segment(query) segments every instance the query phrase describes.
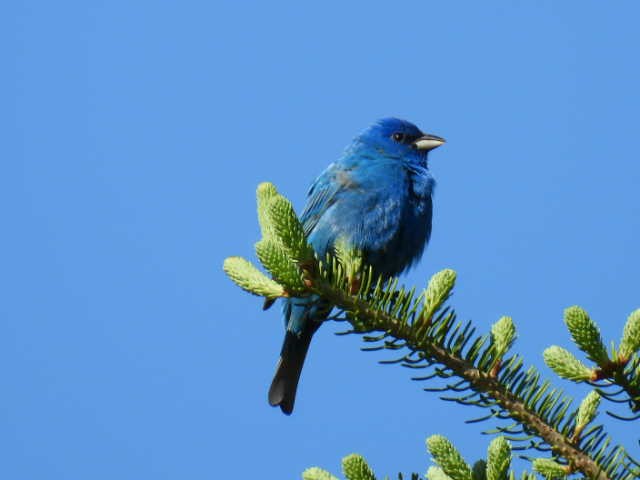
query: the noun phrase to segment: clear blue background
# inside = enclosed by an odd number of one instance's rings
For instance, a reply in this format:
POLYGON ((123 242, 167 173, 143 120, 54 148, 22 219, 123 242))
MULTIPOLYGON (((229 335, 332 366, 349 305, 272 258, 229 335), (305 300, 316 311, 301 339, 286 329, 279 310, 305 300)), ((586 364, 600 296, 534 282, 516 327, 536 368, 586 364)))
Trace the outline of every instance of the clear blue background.
MULTIPOLYGON (((395 115, 412 120, 426 131, 446 137, 449 142, 430 157, 437 182, 433 239, 422 262, 405 281, 424 286, 432 273, 448 266, 458 271, 459 279, 453 303, 462 317, 472 318, 483 331, 505 313, 514 317, 520 333, 517 349, 542 369, 541 351, 551 343, 570 344, 561 319, 563 307, 580 303, 602 326, 605 339, 617 339, 627 315, 640 305, 638 284, 640 223, 638 136, 640 68, 638 57, 640 7, 634 1, 426 2, 264 2, 178 1, 11 2, 0 11, 0 45, 3 50, 2 113, 0 362, 2 393, 0 397, 0 477, 10 479, 124 479, 298 478, 303 469, 316 464, 337 472, 341 456, 356 451, 367 456, 380 475, 427 468, 424 438, 433 433, 446 433, 471 461, 483 455, 489 439, 478 433, 491 424, 467 426, 462 421, 483 412, 442 402, 409 380, 410 371, 374 363, 386 355, 360 353, 358 337, 334 337, 338 325, 328 325, 318 334, 305 368, 294 415, 288 418, 266 404, 266 393, 280 348, 282 326, 277 307, 263 314, 260 300, 243 293, 222 275, 221 264, 226 255, 252 256, 252 243, 258 239, 254 194, 257 183, 270 179, 301 209, 309 183, 361 129, 380 116, 395 115)), ((636 426, 615 422, 611 431, 638 454, 636 426)))

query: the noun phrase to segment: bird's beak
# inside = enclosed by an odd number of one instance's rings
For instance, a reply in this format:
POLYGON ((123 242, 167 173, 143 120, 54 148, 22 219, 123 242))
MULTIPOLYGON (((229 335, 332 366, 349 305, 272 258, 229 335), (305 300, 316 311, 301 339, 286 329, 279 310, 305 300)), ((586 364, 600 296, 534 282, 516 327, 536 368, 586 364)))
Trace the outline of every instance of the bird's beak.
POLYGON ((426 134, 413 141, 413 145, 419 150, 429 151, 436 148, 445 143, 445 139, 434 135, 426 134))

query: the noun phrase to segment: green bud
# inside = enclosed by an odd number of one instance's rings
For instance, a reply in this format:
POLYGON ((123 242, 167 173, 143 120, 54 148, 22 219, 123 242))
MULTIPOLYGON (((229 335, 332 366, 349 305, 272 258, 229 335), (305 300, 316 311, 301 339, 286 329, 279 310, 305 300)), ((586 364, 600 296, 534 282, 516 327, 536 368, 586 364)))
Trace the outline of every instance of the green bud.
POLYGON ((471 469, 454 446, 443 435, 433 435, 427 439, 427 447, 434 460, 452 480, 472 480, 472 473, 471 469))
POLYGON ((270 298, 276 298, 284 295, 285 291, 281 285, 266 276, 251 263, 242 257, 230 257, 224 260, 223 269, 230 279, 244 290, 253 294, 270 298))
POLYGON ((511 444, 503 437, 496 437, 490 444, 488 448, 488 459, 486 471, 487 473, 487 480, 507 480, 511 461, 511 444))
POLYGON ((363 258, 362 256, 362 252, 354 248, 348 243, 344 237, 340 237, 335 243, 334 248, 335 255, 338 261, 342 266, 348 278, 353 279, 362 267, 363 258))
POLYGON ((601 399, 600 395, 594 390, 589 393, 583 400, 580 405, 578 411, 576 418, 576 429, 581 432, 595 417, 597 413, 597 409, 600 403, 601 399))
POLYGON ((327 471, 317 467, 313 467, 304 471, 302 475, 303 480, 338 480, 338 478, 334 476, 327 471))
POLYGON ((456 278, 456 271, 449 269, 445 269, 432 276, 425 292, 424 310, 423 317, 426 318, 431 318, 440 308, 448 298, 455 284, 456 278))
POLYGON ((580 349, 587 354, 590 359, 600 366, 603 366, 609 362, 609 357, 606 348, 603 343, 598 326, 591 319, 585 310, 577 306, 566 308, 564 315, 564 320, 569 330, 573 340, 580 349))
POLYGON ((430 480, 452 480, 451 477, 447 476, 444 472, 440 467, 438 467, 430 466, 426 474, 427 479, 430 480))
POLYGON ((623 334, 620 345, 619 352, 620 357, 626 359, 630 358, 634 353, 640 350, 640 309, 637 309, 629 315, 623 331, 623 334))
POLYGON ((533 461, 533 469, 547 478, 547 479, 564 478, 567 476, 567 471, 566 467, 550 459, 538 458, 533 461))
POLYGON ((495 355, 497 359, 501 358, 505 355, 512 345, 516 337, 516 329, 511 317, 504 316, 492 325, 491 332, 492 337, 495 348, 495 355))
POLYGON ((283 247, 272 238, 266 237, 255 244, 256 254, 265 268, 271 273, 275 280, 280 283, 292 293, 301 293, 305 291, 305 286, 302 280, 302 273, 297 265, 287 254, 283 247))
POLYGON ((269 182, 264 182, 258 185, 256 193, 257 201, 258 218, 261 229, 262 237, 270 237, 273 233, 267 213, 268 209, 268 203, 271 198, 279 195, 275 186, 269 182))
POLYGON ((303 227, 296 214, 290 201, 280 195, 276 195, 267 204, 267 216, 273 229, 273 234, 287 250, 292 258, 300 262, 312 260, 315 256, 312 248, 307 242, 303 227))
POLYGON ((282 245, 291 258, 300 262, 314 260, 314 250, 307 242, 303 227, 294 210, 290 201, 278 193, 273 184, 266 182, 259 185, 257 191, 257 197, 258 217, 263 238, 271 240, 282 245))
POLYGON ((594 372, 577 359, 568 351, 558 346, 550 346, 543 353, 544 360, 547 366, 553 370, 558 375, 563 378, 578 382, 590 380, 594 372))
POLYGON ((487 480, 486 471, 487 466, 487 462, 481 459, 475 462, 472 468, 472 480, 487 480))
POLYGON ((357 454, 352 454, 342 459, 342 466, 343 472, 347 480, 375 480, 375 476, 363 457, 357 454))

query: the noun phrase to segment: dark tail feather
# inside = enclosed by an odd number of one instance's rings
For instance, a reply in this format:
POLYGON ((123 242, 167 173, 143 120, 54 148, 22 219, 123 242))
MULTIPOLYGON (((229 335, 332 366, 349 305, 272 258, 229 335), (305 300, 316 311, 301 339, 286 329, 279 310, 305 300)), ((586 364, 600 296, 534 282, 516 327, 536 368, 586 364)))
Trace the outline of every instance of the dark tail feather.
POLYGON ((287 330, 284 341, 279 362, 278 362, 274 378, 271 385, 268 396, 269 402, 272 406, 280 406, 283 413, 290 415, 293 410, 298 382, 313 333, 304 332, 299 336, 287 330))

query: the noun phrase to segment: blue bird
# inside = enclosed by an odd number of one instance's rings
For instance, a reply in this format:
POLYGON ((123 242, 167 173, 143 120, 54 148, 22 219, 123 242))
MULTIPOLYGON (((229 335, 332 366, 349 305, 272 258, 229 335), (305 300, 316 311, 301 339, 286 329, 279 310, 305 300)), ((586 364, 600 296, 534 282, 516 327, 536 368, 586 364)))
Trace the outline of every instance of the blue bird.
MULTIPOLYGON (((429 151, 443 144, 445 140, 439 137, 423 133, 412 123, 394 118, 385 118, 376 122, 355 138, 338 161, 331 164, 312 184, 301 219, 308 240, 320 259, 331 251, 338 238, 362 252, 365 264, 372 266, 375 274, 388 278, 399 274, 413 265, 419 260, 430 237, 432 224, 432 198, 435 182, 428 169, 427 155, 429 151)), ((269 403, 280 408, 287 415, 292 413, 300 374, 313 335, 328 316, 333 306, 313 297, 285 299, 283 310, 286 332, 280 358, 268 395, 269 403)))

